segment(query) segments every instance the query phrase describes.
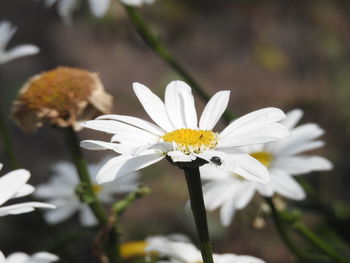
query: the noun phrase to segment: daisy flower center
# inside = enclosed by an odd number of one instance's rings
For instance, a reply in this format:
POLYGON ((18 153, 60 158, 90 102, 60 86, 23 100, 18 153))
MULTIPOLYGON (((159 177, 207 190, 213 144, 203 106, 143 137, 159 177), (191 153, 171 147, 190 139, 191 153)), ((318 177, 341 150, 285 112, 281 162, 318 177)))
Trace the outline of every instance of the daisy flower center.
POLYGON ((256 159, 260 162, 266 167, 269 167, 271 164, 273 158, 271 153, 263 151, 258 151, 260 152, 254 152, 250 154, 252 157, 256 159))
POLYGON ((175 143, 175 149, 183 152, 187 154, 192 153, 200 153, 206 150, 215 148, 217 144, 217 133, 207 130, 198 130, 183 128, 165 134, 160 138, 165 142, 175 143))
POLYGON ((93 188, 94 193, 98 194, 102 191, 103 187, 102 186, 97 184, 93 184, 92 188, 93 188))

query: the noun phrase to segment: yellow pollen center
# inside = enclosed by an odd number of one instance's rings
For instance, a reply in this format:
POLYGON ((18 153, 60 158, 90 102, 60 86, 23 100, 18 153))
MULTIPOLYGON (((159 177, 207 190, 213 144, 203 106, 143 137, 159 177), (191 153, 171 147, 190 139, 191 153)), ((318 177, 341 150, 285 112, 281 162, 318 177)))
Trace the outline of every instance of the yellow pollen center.
POLYGON ((183 152, 187 154, 192 153, 190 152, 199 153, 204 150, 209 149, 214 149, 217 144, 217 134, 211 131, 207 130, 198 130, 183 128, 165 134, 160 138, 165 142, 176 143, 175 149, 183 152))
MULTIPOLYGON (((122 244, 120 247, 120 254, 121 258, 125 260, 135 257, 144 256, 147 254, 145 251, 146 246, 148 245, 146 241, 133 241, 135 242, 130 242, 122 244)), ((152 251, 151 254, 154 254, 152 251)))
POLYGON ((103 187, 101 185, 93 184, 92 189, 93 187, 93 191, 97 194, 98 194, 102 191, 103 187))
POLYGON ((271 164, 273 158, 271 154, 267 152, 263 151, 258 151, 260 152, 254 152, 250 154, 252 157, 256 159, 260 162, 266 167, 269 167, 271 164))

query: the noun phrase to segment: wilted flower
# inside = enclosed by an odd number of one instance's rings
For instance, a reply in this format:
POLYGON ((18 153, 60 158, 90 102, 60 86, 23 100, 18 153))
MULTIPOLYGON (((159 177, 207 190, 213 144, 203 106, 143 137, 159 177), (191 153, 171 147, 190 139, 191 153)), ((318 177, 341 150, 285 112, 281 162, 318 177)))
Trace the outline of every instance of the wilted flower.
MULTIPOLYGON (((73 12, 77 10, 81 4, 81 0, 45 0, 46 6, 51 6, 57 2, 58 13, 62 18, 66 24, 70 24, 72 20, 73 12)), ((103 17, 107 12, 109 8, 111 0, 88 0, 88 2, 92 15, 98 18, 103 17)), ((121 3, 132 6, 140 6, 144 4, 150 4, 155 2, 157 0, 119 0, 121 3)))
POLYGON ((277 193, 285 197, 295 200, 300 200, 305 198, 305 192, 292 176, 308 173, 314 171, 322 171, 332 169, 332 164, 326 159, 319 156, 311 156, 301 154, 305 151, 315 149, 323 146, 324 142, 316 139, 325 132, 316 124, 311 123, 301 125, 295 128, 295 126, 302 116, 302 110, 294 110, 288 113, 282 124, 289 128, 291 133, 291 137, 276 142, 263 145, 255 145, 242 148, 244 152, 248 153, 267 167, 271 177, 270 184, 261 184, 249 181, 240 176, 236 173, 232 173, 221 171, 217 171, 207 165, 201 167, 201 173, 202 179, 208 180, 203 189, 206 208, 211 211, 221 206, 220 214, 222 225, 229 225, 236 211, 245 207, 257 192, 266 197, 270 197, 277 193))
MULTIPOLYGON (((193 244, 186 242, 173 241, 168 239, 167 237, 160 236, 158 237, 154 237, 147 240, 148 245, 145 250, 148 252, 153 252, 157 253, 160 259, 158 262, 189 263, 194 263, 203 262, 201 253, 193 244)), ((264 261, 255 257, 243 255, 241 256, 233 254, 213 254, 213 259, 215 263, 264 263, 264 261)))
MULTIPOLYGON (((23 169, 19 169, 8 173, 0 177, 0 216, 1 216, 25 213, 33 211, 36 208, 55 208, 55 206, 50 204, 43 203, 37 202, 28 202, 10 205, 1 207, 5 202, 11 199, 16 198, 23 197, 31 194, 36 189, 31 185, 26 183, 30 177, 30 172, 23 169)), ((0 171, 3 165, 0 164, 0 171)))
POLYGON ((12 114, 14 119, 21 129, 27 132, 34 132, 38 127, 42 126, 45 120, 52 124, 61 127, 65 127, 72 126, 77 129, 80 127, 78 121, 89 119, 102 114, 110 112, 112 107, 112 97, 105 92, 102 84, 97 74, 82 69, 66 67, 58 67, 57 69, 45 72, 29 79, 21 89, 18 96, 13 105, 12 114))
POLYGON ((190 87, 182 81, 173 81, 167 87, 165 93, 165 104, 148 88, 142 84, 134 83, 133 88, 136 95, 147 113, 156 124, 138 118, 122 115, 106 115, 84 123, 84 127, 114 134, 110 142, 87 140, 81 143, 82 147, 92 150, 109 149, 121 154, 107 162, 98 173, 96 179, 98 183, 108 182, 121 177, 128 173, 148 166, 166 157, 170 161, 179 166, 203 164, 208 162, 215 167, 228 171, 237 173, 247 179, 262 182, 270 181, 267 170, 259 161, 247 154, 237 151, 239 146, 274 141, 288 136, 289 132, 285 127, 277 122, 286 117, 281 110, 274 108, 267 108, 250 113, 232 122, 220 133, 212 131, 214 127, 227 107, 230 94, 230 91, 221 91, 215 94, 207 104, 198 123, 194 100, 190 87))
POLYGON ((1 251, 0 252, 0 263, 46 263, 55 262, 59 260, 59 259, 56 255, 46 252, 39 252, 32 255, 28 255, 22 252, 16 252, 9 255, 5 258, 5 257, 1 251))
MULTIPOLYGON (((56 165, 53 168, 55 172, 54 177, 47 183, 38 186, 35 195, 36 197, 48 200, 48 202, 57 206, 57 209, 52 211, 47 211, 45 214, 45 218, 48 222, 53 224, 61 222, 72 216, 75 212, 79 211, 82 225, 87 226, 91 226, 97 224, 98 222, 88 205, 81 202, 76 192, 76 188, 79 184, 79 180, 76 174, 76 170, 74 166, 67 162, 61 162, 56 165)), ((112 203, 115 199, 114 196, 118 194, 125 194, 136 189, 138 185, 138 179, 141 174, 134 173, 111 184, 101 185, 93 185, 93 188, 101 202, 108 204, 112 203)), ((89 171, 93 180, 94 176, 106 160, 102 159, 100 163, 89 165, 89 171)))
POLYGON ((17 29, 13 26, 11 24, 9 21, 0 21, 0 64, 3 64, 20 57, 31 55, 35 54, 39 52, 39 48, 33 45, 27 44, 20 45, 13 48, 9 50, 6 50, 6 48, 13 35, 14 35, 17 29))

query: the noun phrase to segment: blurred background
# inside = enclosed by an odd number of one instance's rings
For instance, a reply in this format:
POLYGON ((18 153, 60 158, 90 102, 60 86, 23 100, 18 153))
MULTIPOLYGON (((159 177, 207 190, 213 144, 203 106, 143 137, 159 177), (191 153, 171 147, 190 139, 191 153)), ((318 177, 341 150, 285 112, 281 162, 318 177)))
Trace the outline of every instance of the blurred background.
MULTIPOLYGON (((255 0, 200 0, 160 0, 155 4, 139 8, 141 14, 168 49, 198 80, 210 95, 219 90, 231 89, 230 109, 238 116, 263 107, 274 106, 286 111, 300 107, 305 113, 302 123, 315 122, 325 129, 326 146, 317 152, 334 162, 334 171, 309 174, 304 177, 316 188, 317 194, 327 207, 333 208, 337 216, 345 220, 350 217, 350 176, 350 104, 350 2, 338 0, 299 1, 255 0)), ((3 112, 9 113, 12 101, 20 88, 29 77, 58 66, 73 66, 99 73, 107 91, 114 96, 114 113, 129 115, 147 118, 131 87, 133 81, 144 83, 162 98, 165 84, 180 77, 149 49, 135 31, 124 9, 117 1, 113 2, 107 15, 100 20, 91 16, 86 3, 74 14, 73 24, 65 25, 57 14, 56 6, 46 9, 42 0, 1 0, 0 5, 0 20, 9 20, 19 28, 9 46, 25 43, 36 44, 41 50, 38 55, 22 58, 0 66, 0 106, 3 112)), ((152 194, 136 202, 126 213, 121 224, 123 241, 143 239, 150 235, 177 233, 185 233, 195 240, 191 215, 184 209, 187 198, 187 191, 181 171, 168 165, 165 161, 143 170, 143 182, 153 190, 152 194)), ((228 228, 223 228, 216 213, 209 213, 209 223, 215 251, 254 255, 270 263, 293 262, 291 255, 280 240, 269 219, 265 228, 259 229, 253 228, 254 212, 250 214, 249 209, 236 217, 234 223, 228 228)), ((40 128, 35 135, 24 134, 9 120, 17 155, 22 166, 32 172, 31 184, 36 185, 47 180, 53 172, 51 168, 57 161, 69 160, 69 155, 59 132, 49 127, 40 128)), ((55 234, 41 226, 34 213, 20 216, 0 218, 0 248, 7 254, 13 251, 32 252, 45 249, 49 246, 47 237, 55 234)), ((311 201, 291 205, 305 210, 305 222, 328 238, 333 238, 335 234, 319 229, 326 219, 313 210, 311 201)), ((85 236, 66 245, 66 249, 76 255, 90 249, 93 236, 88 230, 85 236)), ((56 231, 69 233, 79 228, 77 217, 56 226, 56 231)), ((107 152, 85 152, 88 160, 93 163, 101 159, 107 152)), ((10 170, 7 159, 0 141, 0 161, 5 164, 2 173, 10 170)), ((83 131, 79 134, 81 139, 98 138, 97 132, 83 131)), ((198 112, 202 111, 204 103, 197 97, 198 112)), ((88 262, 94 262, 87 251, 88 262)))

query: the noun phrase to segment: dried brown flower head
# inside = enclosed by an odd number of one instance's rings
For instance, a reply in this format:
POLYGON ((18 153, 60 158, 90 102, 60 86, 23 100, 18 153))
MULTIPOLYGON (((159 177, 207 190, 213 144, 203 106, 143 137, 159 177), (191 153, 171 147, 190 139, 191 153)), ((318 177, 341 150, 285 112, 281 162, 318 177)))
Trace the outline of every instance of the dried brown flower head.
POLYGON ((17 98, 13 103, 12 116, 21 129, 29 133, 33 132, 46 121, 54 125, 61 127, 66 127, 71 126, 79 130, 79 121, 93 118, 101 114, 106 114, 111 112, 112 108, 112 96, 106 93, 100 80, 97 74, 82 69, 67 67, 57 67, 59 68, 35 76, 29 79, 21 89, 17 98))

